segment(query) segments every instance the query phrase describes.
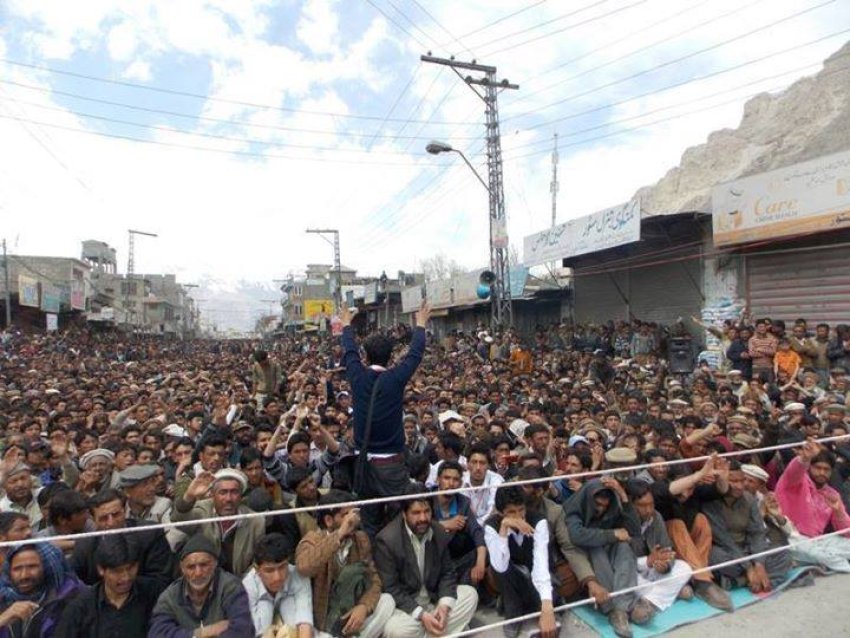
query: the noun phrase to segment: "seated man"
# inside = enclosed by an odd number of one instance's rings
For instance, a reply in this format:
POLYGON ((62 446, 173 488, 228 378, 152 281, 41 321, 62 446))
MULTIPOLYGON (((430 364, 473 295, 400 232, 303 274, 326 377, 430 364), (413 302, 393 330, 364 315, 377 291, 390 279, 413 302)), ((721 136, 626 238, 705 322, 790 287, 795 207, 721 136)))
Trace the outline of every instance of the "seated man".
MULTIPOLYGON (((574 600, 581 591, 586 589, 589 595, 600 605, 609 600, 609 592, 598 582, 586 553, 574 545, 570 537, 563 508, 546 496, 546 483, 522 485, 522 489, 525 495, 527 512, 544 517, 548 522, 551 541, 550 548, 550 567, 554 591, 565 601, 574 600)), ((519 472, 518 479, 522 481, 540 479, 544 477, 542 469, 530 467, 519 472)))
POLYGON ((32 528, 37 528, 42 518, 42 513, 37 502, 37 495, 41 488, 33 488, 33 480, 31 468, 26 464, 19 462, 9 469, 2 478, 2 487, 5 495, 0 499, 0 512, 17 512, 27 514, 32 528))
POLYGON ((106 638, 117 636, 124 638, 146 638, 152 611, 162 590, 156 580, 137 578, 139 569, 138 548, 125 536, 107 536, 102 539, 95 551, 95 563, 102 580, 93 587, 79 594, 67 605, 54 635, 55 638, 106 638))
MULTIPOLYGON (((230 516, 252 512, 242 504, 242 495, 247 487, 247 478, 238 470, 224 469, 213 475, 207 472, 202 472, 191 482, 182 497, 176 499, 171 519, 175 522, 230 516)), ((255 545, 265 532, 265 521, 261 518, 256 518, 222 521, 218 523, 203 523, 198 531, 208 538, 221 556, 221 568, 241 578, 251 566, 255 545)))
POLYGON ((296 566, 301 575, 312 580, 314 626, 320 631, 333 636, 357 635, 361 638, 376 638, 380 636, 395 607, 392 597, 381 592, 381 581, 372 559, 372 550, 368 535, 360 529, 359 511, 347 504, 354 498, 351 494, 337 490, 332 490, 318 500, 320 505, 333 507, 319 511, 319 529, 305 535, 296 549, 296 566), (362 592, 357 598, 356 592, 362 592))
POLYGON ((709 605, 725 611, 733 612, 734 606, 728 593, 714 583, 711 572, 703 570, 708 566, 712 544, 712 530, 707 518, 700 510, 704 503, 721 498, 728 490, 728 463, 723 459, 713 457, 706 461, 699 471, 673 480, 661 479, 654 481, 651 486, 656 510, 660 513, 665 522, 666 528, 677 557, 687 563, 695 573, 692 578, 693 589, 696 595, 709 605))
POLYGON ((476 444, 471 447, 468 455, 467 470, 464 474, 462 482, 463 487, 481 487, 490 486, 486 489, 471 490, 466 494, 470 500, 471 506, 479 524, 483 526, 487 519, 494 510, 495 498, 497 487, 503 483, 504 479, 498 474, 489 469, 490 465, 489 448, 483 444, 476 444))
POLYGON ((470 586, 459 585, 448 552, 449 537, 432 517, 431 497, 427 493, 412 485, 409 493, 418 495, 403 501, 403 511, 376 536, 375 562, 386 592, 396 601, 396 609, 384 629, 385 638, 406 638, 459 633, 468 624, 477 607, 478 597, 476 590, 470 586))
MULTIPOLYGON (((623 487, 612 477, 588 481, 564 506, 569 532, 574 543, 588 553, 595 574, 601 585, 609 592, 630 588, 637 585, 637 562, 629 541, 640 533, 640 523, 634 510, 629 503, 623 487)), ((616 635, 627 638, 632 635, 629 621, 639 624, 646 624, 654 614, 654 606, 633 592, 616 597, 600 606, 607 615, 616 635)))
MULTIPOLYGON (((448 549, 459 583, 477 586, 484 579, 487 563, 487 551, 484 539, 484 532, 471 509, 469 498, 461 494, 435 496, 432 510, 434 517, 450 537, 448 549)), ((441 463, 438 472, 438 491, 460 489, 463 470, 457 461, 446 460, 441 463)))
MULTIPOLYGON (((496 512, 489 518, 485 527, 485 536, 492 567, 500 591, 506 619, 513 619, 531 613, 541 612, 539 623, 540 633, 543 638, 554 638, 557 630, 552 600, 553 596, 549 567, 549 526, 544 516, 526 511, 525 497, 521 487, 504 485, 498 489, 495 506, 496 512)), ((506 635, 518 636, 523 623, 515 623, 504 628, 506 635)))
POLYGON ((279 534, 273 533, 259 539, 254 552, 253 567, 243 579, 243 584, 248 596, 250 612, 253 620, 254 636, 264 636, 269 629, 274 629, 273 635, 280 635, 280 628, 285 626, 290 633, 282 633, 288 636, 294 633, 300 638, 310 638, 313 634, 313 615, 312 592, 309 580, 299 575, 294 565, 290 563, 291 548, 286 538, 279 534))
POLYGON ((201 534, 195 534, 186 542, 180 554, 180 568, 181 576, 160 595, 152 613, 149 636, 189 636, 201 638, 242 638, 255 635, 247 594, 239 579, 218 567, 219 551, 209 539, 201 534))
MULTIPOLYGON (((84 532, 95 531, 95 527, 91 520, 88 503, 80 493, 66 487, 60 490, 51 498, 47 516, 48 526, 38 532, 33 536, 40 538, 78 534, 84 532)), ((70 540, 60 540, 53 543, 63 551, 66 557, 70 557, 76 541, 70 540)), ((55 483, 51 485, 62 485, 55 483)))
POLYGON ((678 597, 687 600, 693 598, 693 591, 688 583, 692 575, 692 570, 686 562, 677 560, 662 517, 656 510, 650 484, 642 479, 633 479, 627 485, 627 492, 641 522, 640 535, 632 537, 631 544, 637 558, 638 576, 638 584, 642 585, 658 581, 664 581, 642 590, 642 596, 659 611, 669 608, 678 597))
POLYGON ((133 465, 119 473, 120 486, 127 500, 127 516, 141 522, 148 521, 155 523, 168 522, 173 503, 168 499, 157 495, 157 487, 161 470, 160 466, 153 464, 146 465, 133 465))
MULTIPOLYGON (((136 544, 139 554, 139 576, 157 579, 162 589, 172 582, 174 569, 174 556, 162 530, 157 529, 131 533, 127 535, 130 542, 136 544)), ((141 526, 137 521, 126 518, 126 504, 123 496, 114 489, 106 489, 89 500, 89 507, 96 531, 119 529, 141 526)), ((77 540, 69 562, 81 580, 88 585, 93 585, 100 580, 94 559, 95 551, 103 537, 90 537, 77 540)))
MULTIPOLYGON (((707 502, 703 506, 703 510, 711 525, 713 542, 710 557, 710 564, 714 565, 765 551, 769 548, 764 521, 756 499, 745 491, 745 478, 739 462, 731 461, 728 475, 729 491, 723 498, 707 502)), ((735 585, 747 585, 753 593, 770 592, 775 585, 780 583, 790 568, 790 555, 786 550, 779 553, 757 558, 718 569, 721 585, 725 589, 730 589, 735 585)))
POLYGON ((41 638, 51 638, 66 604, 86 588, 69 568, 60 550, 49 543, 37 543, 15 547, 9 551, 0 582, 0 636, 37 636, 41 638))
MULTIPOLYGON (((812 538, 823 534, 830 528, 836 531, 850 528, 850 519, 839 494, 829 483, 835 464, 835 456, 813 441, 807 441, 799 451, 799 455, 791 461, 776 485, 776 498, 782 511, 791 521, 802 536, 812 538)), ((819 564, 834 571, 850 573, 850 531, 839 536, 832 536, 793 547, 793 555, 799 561, 819 564)))

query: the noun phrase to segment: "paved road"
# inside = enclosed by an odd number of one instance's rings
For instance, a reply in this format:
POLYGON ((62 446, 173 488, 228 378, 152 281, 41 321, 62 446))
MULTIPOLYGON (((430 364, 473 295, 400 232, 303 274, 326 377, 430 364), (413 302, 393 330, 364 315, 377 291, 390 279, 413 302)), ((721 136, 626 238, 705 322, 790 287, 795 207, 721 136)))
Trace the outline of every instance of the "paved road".
MULTIPOLYGON (((731 614, 725 614, 674 630, 666 635, 672 638, 704 638, 708 636, 720 636, 728 638, 758 635, 771 638, 795 638, 808 635, 833 636, 850 636, 850 615, 846 611, 846 602, 850 593, 850 575, 834 575, 816 579, 815 586, 786 590, 768 600, 738 610, 731 614)), ((597 634, 574 616, 567 615, 562 621, 561 638, 599 638, 597 634)), ((500 629, 476 634, 482 638, 497 638, 503 635, 500 629)), ((494 614, 478 612, 477 617, 483 622, 493 622, 498 620, 494 614)))

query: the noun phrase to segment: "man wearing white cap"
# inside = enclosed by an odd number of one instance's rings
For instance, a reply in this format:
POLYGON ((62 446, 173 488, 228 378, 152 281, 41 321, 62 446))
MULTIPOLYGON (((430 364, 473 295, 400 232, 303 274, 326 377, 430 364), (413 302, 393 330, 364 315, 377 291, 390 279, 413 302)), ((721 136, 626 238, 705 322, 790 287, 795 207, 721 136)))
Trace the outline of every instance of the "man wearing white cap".
MULTIPOLYGON (((248 485, 247 479, 242 472, 232 469, 223 469, 213 474, 203 471, 191 482, 183 496, 176 499, 172 517, 173 522, 188 521, 245 514, 252 511, 241 502, 248 485)), ((265 533, 265 521, 261 517, 201 524, 199 532, 209 539, 221 554, 221 565, 227 571, 241 577, 250 569, 256 543, 265 533)))
POLYGON ((82 455, 79 462, 80 469, 82 470, 76 483, 75 489, 87 496, 92 496, 104 490, 119 487, 120 481, 117 473, 113 471, 115 456, 113 452, 104 448, 97 448, 82 455))

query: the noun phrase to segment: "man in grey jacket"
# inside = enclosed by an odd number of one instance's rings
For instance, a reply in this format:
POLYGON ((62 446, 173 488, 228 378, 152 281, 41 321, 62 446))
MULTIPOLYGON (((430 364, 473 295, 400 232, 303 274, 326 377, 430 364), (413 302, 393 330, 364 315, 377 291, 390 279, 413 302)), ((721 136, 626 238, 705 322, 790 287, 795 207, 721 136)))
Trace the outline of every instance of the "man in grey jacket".
POLYGON ((204 535, 198 534, 187 540, 180 554, 180 570, 182 575, 161 594, 153 611, 149 636, 159 638, 215 638, 241 638, 254 635, 254 628, 246 591, 238 578, 218 568, 219 553, 215 546, 204 535))

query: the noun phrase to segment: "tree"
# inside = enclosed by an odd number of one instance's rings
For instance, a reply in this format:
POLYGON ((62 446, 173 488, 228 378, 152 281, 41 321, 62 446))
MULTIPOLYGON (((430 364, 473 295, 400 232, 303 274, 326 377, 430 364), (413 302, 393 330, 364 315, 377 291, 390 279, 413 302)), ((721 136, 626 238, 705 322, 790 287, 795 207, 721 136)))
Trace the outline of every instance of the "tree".
POLYGON ((419 262, 418 268, 423 274, 426 282, 435 281, 448 279, 454 276, 465 272, 464 268, 454 260, 449 258, 445 253, 440 252, 431 257, 423 259, 419 262))

